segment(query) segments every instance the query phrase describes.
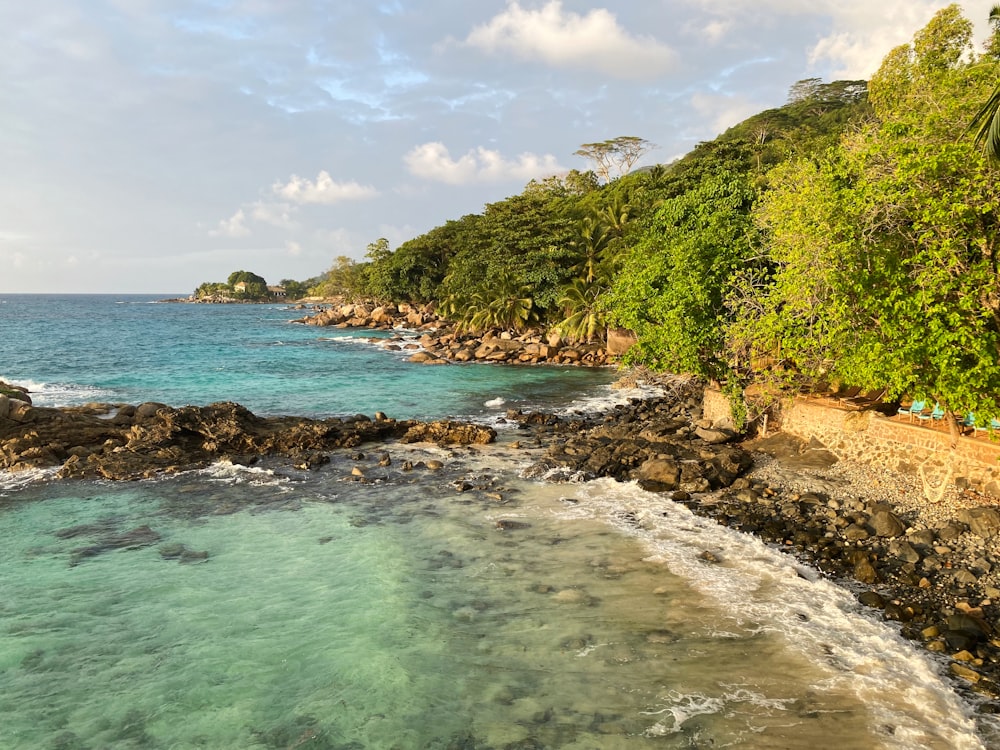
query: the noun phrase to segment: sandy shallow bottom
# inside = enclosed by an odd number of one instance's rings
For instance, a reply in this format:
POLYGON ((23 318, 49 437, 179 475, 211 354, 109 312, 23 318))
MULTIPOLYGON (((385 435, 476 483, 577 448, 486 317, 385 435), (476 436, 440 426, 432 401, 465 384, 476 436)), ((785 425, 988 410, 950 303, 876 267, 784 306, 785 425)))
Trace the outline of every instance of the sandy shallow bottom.
POLYGON ((851 596, 758 542, 718 527, 655 495, 609 482, 549 486, 517 478, 526 456, 505 442, 494 448, 453 451, 390 445, 391 466, 377 468, 374 454, 358 462, 337 461, 316 474, 287 474, 228 466, 168 479, 125 485, 50 482, 7 489, 0 504, 7 543, 0 550, 0 746, 12 748, 316 748, 693 748, 697 747, 984 748, 966 707, 939 677, 939 667, 882 625, 866 617, 851 596), (146 525, 161 538, 148 546, 80 555, 109 536, 146 525), (209 554, 206 561, 180 562, 161 553, 169 545, 209 554), (443 471, 399 471, 404 460, 442 460, 443 471), (367 483, 347 480, 354 463, 364 464, 367 483))

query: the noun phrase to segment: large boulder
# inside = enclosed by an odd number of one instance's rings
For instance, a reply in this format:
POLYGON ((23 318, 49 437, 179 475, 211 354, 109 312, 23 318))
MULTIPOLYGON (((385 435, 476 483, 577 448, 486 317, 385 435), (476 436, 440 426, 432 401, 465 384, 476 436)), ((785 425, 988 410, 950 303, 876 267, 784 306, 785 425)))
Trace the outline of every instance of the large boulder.
POLYGON ((876 536, 883 537, 898 537, 905 533, 906 527, 902 522, 891 510, 888 506, 882 505, 877 505, 873 510, 869 519, 869 524, 872 528, 876 536))
POLYGON ((621 328, 607 328, 607 335, 606 350, 609 355, 619 356, 624 354, 637 343, 637 337, 635 333, 627 329, 621 328))
POLYGON ((496 432, 491 428, 481 425, 445 420, 414 425, 402 436, 402 442, 406 443, 423 442, 432 442, 442 445, 454 445, 485 444, 492 443, 496 438, 496 432))
POLYGON ((968 525, 973 533, 985 539, 995 537, 1000 529, 1000 511, 990 507, 979 507, 959 510, 958 520, 968 525))
POLYGON ((681 469, 677 462, 669 459, 652 458, 645 461, 636 472, 636 477, 644 487, 651 488, 661 491, 670 491, 678 489, 681 477, 681 469))

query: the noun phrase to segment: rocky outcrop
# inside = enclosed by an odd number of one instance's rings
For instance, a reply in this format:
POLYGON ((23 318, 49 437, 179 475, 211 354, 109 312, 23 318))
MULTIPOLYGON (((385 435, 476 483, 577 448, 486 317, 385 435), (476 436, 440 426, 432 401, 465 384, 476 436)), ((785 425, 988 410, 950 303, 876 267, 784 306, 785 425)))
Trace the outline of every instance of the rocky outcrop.
POLYGON ((409 428, 400 441, 404 443, 423 442, 432 442, 442 445, 455 445, 488 444, 494 442, 497 433, 491 428, 482 425, 450 421, 438 421, 429 423, 421 423, 409 428))
MULTIPOLYGON (((345 303, 333 305, 292 322, 315 326, 386 331, 400 329, 423 332, 418 341, 408 341, 401 336, 391 339, 376 339, 372 341, 393 350, 414 349, 409 361, 424 364, 439 364, 474 362, 528 365, 541 364, 604 366, 618 360, 609 348, 597 343, 572 343, 564 341, 558 334, 532 329, 518 333, 497 330, 475 333, 459 331, 451 321, 438 317, 433 304, 420 307, 403 304, 377 306, 370 303, 345 303)), ((621 351, 627 350, 628 332, 617 332, 615 340, 621 351)))
POLYGON ((328 460, 323 451, 355 447, 363 443, 407 437, 409 442, 427 440, 449 445, 490 442, 496 436, 489 428, 448 422, 446 428, 428 424, 423 432, 409 432, 421 428, 418 422, 393 420, 379 413, 374 420, 364 415, 316 420, 297 417, 259 417, 240 405, 230 402, 175 408, 156 403, 115 407, 107 405, 57 409, 36 407, 0 395, 0 449, 0 468, 15 471, 36 468, 59 467, 59 476, 134 479, 201 466, 223 459, 245 464, 261 456, 284 456, 301 468, 314 468, 328 460))
POLYGON ((3 411, 6 407, 4 399, 26 402, 27 404, 31 405, 32 401, 26 388, 10 384, 0 380, 0 416, 2 416, 3 411))
POLYGON ((740 446, 723 444, 716 440, 708 441, 699 436, 700 389, 695 382, 687 382, 663 398, 646 400, 616 408, 612 413, 595 421, 585 419, 563 420, 550 415, 509 412, 507 418, 539 433, 548 445, 545 458, 530 469, 532 475, 576 476, 584 478, 610 477, 620 481, 637 481, 644 489, 660 492, 696 493, 728 487, 752 465, 752 456, 740 446))

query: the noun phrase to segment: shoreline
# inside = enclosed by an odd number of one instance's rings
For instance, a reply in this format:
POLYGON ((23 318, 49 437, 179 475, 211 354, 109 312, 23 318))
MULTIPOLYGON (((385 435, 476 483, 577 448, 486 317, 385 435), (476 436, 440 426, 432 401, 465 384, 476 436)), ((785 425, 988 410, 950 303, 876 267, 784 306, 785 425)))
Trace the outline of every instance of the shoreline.
MULTIPOLYGON (((952 686, 983 714, 1000 714, 1000 540, 1000 512, 978 496, 952 489, 938 505, 928 504, 913 479, 861 465, 841 463, 820 447, 806 445, 780 432, 769 438, 739 440, 701 424, 700 387, 690 381, 664 379, 653 385, 675 384, 671 393, 635 399, 604 412, 563 414, 507 412, 504 446, 539 456, 524 476, 559 481, 611 477, 619 481, 637 480, 643 487, 720 524, 757 537, 818 571, 823 577, 852 592, 875 618, 898 623, 899 632, 917 647, 947 660, 952 686), (693 448, 700 462, 683 452, 693 448)), ((258 418, 235 404, 174 408, 156 404, 117 408, 113 414, 95 414, 95 408, 43 409, 0 395, 0 427, 9 429, 12 408, 28 419, 18 429, 36 434, 46 418, 57 433, 75 422, 100 431, 115 427, 132 437, 125 440, 95 434, 91 453, 70 450, 57 478, 86 477, 125 479, 154 476, 226 458, 250 466, 263 456, 280 456, 293 468, 310 471, 329 462, 328 451, 348 452, 360 445, 384 446, 403 441, 458 445, 493 442, 497 431, 475 424, 397 422, 381 414, 352 420, 312 420, 296 418, 258 418), (168 439, 180 426, 199 435, 195 460, 184 461, 168 439), (134 438, 148 437, 151 448, 143 457, 134 438), (268 442, 279 432, 295 436, 284 443, 268 442), (146 464, 129 462, 138 455, 146 464)), ((38 445, 22 445, 37 469, 60 457, 38 445)), ((0 429, 0 458, 9 459, 9 434, 0 429)))
MULTIPOLYGON (((822 577, 847 590, 878 619, 898 625, 900 634, 918 648, 934 655, 953 686, 981 714, 1000 714, 1000 540, 1000 503, 952 487, 939 504, 928 504, 917 481, 901 474, 859 464, 840 462, 825 449, 779 432, 768 438, 745 438, 737 444, 752 456, 752 465, 728 486, 694 493, 683 487, 646 486, 704 518, 758 538, 818 572, 822 577)), ((555 475, 565 481, 606 476, 623 479, 614 458, 601 466, 579 459, 599 452, 612 434, 621 444, 637 439, 644 430, 684 413, 685 409, 657 398, 615 409, 611 416, 567 421, 530 414, 517 417, 523 428, 547 446, 546 457, 528 471, 535 476, 555 475), (562 439, 570 447, 569 456, 557 446, 562 439)), ((700 415, 687 401, 687 418, 696 425, 700 415)), ((719 562, 706 550, 706 562, 719 562)))
POLYGON ((529 328, 521 331, 492 329, 474 333, 463 330, 453 322, 437 315, 434 305, 416 306, 406 304, 394 305, 376 305, 372 303, 314 303, 315 313, 290 321, 297 324, 352 330, 371 330, 384 332, 405 331, 421 336, 418 342, 405 342, 401 337, 387 340, 381 345, 389 351, 414 351, 407 361, 427 365, 482 363, 522 365, 563 365, 593 367, 614 366, 633 340, 613 333, 607 345, 590 342, 567 341, 557 333, 539 328, 529 328))

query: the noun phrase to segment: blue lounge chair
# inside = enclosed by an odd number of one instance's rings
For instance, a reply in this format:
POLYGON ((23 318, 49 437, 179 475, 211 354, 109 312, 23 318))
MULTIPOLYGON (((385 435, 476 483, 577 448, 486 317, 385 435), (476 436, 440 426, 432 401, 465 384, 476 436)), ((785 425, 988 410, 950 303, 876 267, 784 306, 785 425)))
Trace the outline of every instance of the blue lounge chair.
POLYGON ((941 408, 940 404, 936 402, 932 411, 930 414, 918 413, 917 416, 920 420, 925 421, 931 420, 936 421, 942 420, 945 415, 945 411, 941 408))
POLYGON ((913 401, 909 407, 901 407, 897 410, 899 415, 907 415, 912 423, 914 415, 919 415, 923 412, 926 403, 923 399, 919 401, 913 401))
POLYGON ((1000 422, 996 419, 991 419, 989 425, 977 425, 974 413, 969 412, 965 417, 961 423, 962 427, 972 428, 976 432, 985 431, 989 430, 995 432, 1000 431, 1000 422))

